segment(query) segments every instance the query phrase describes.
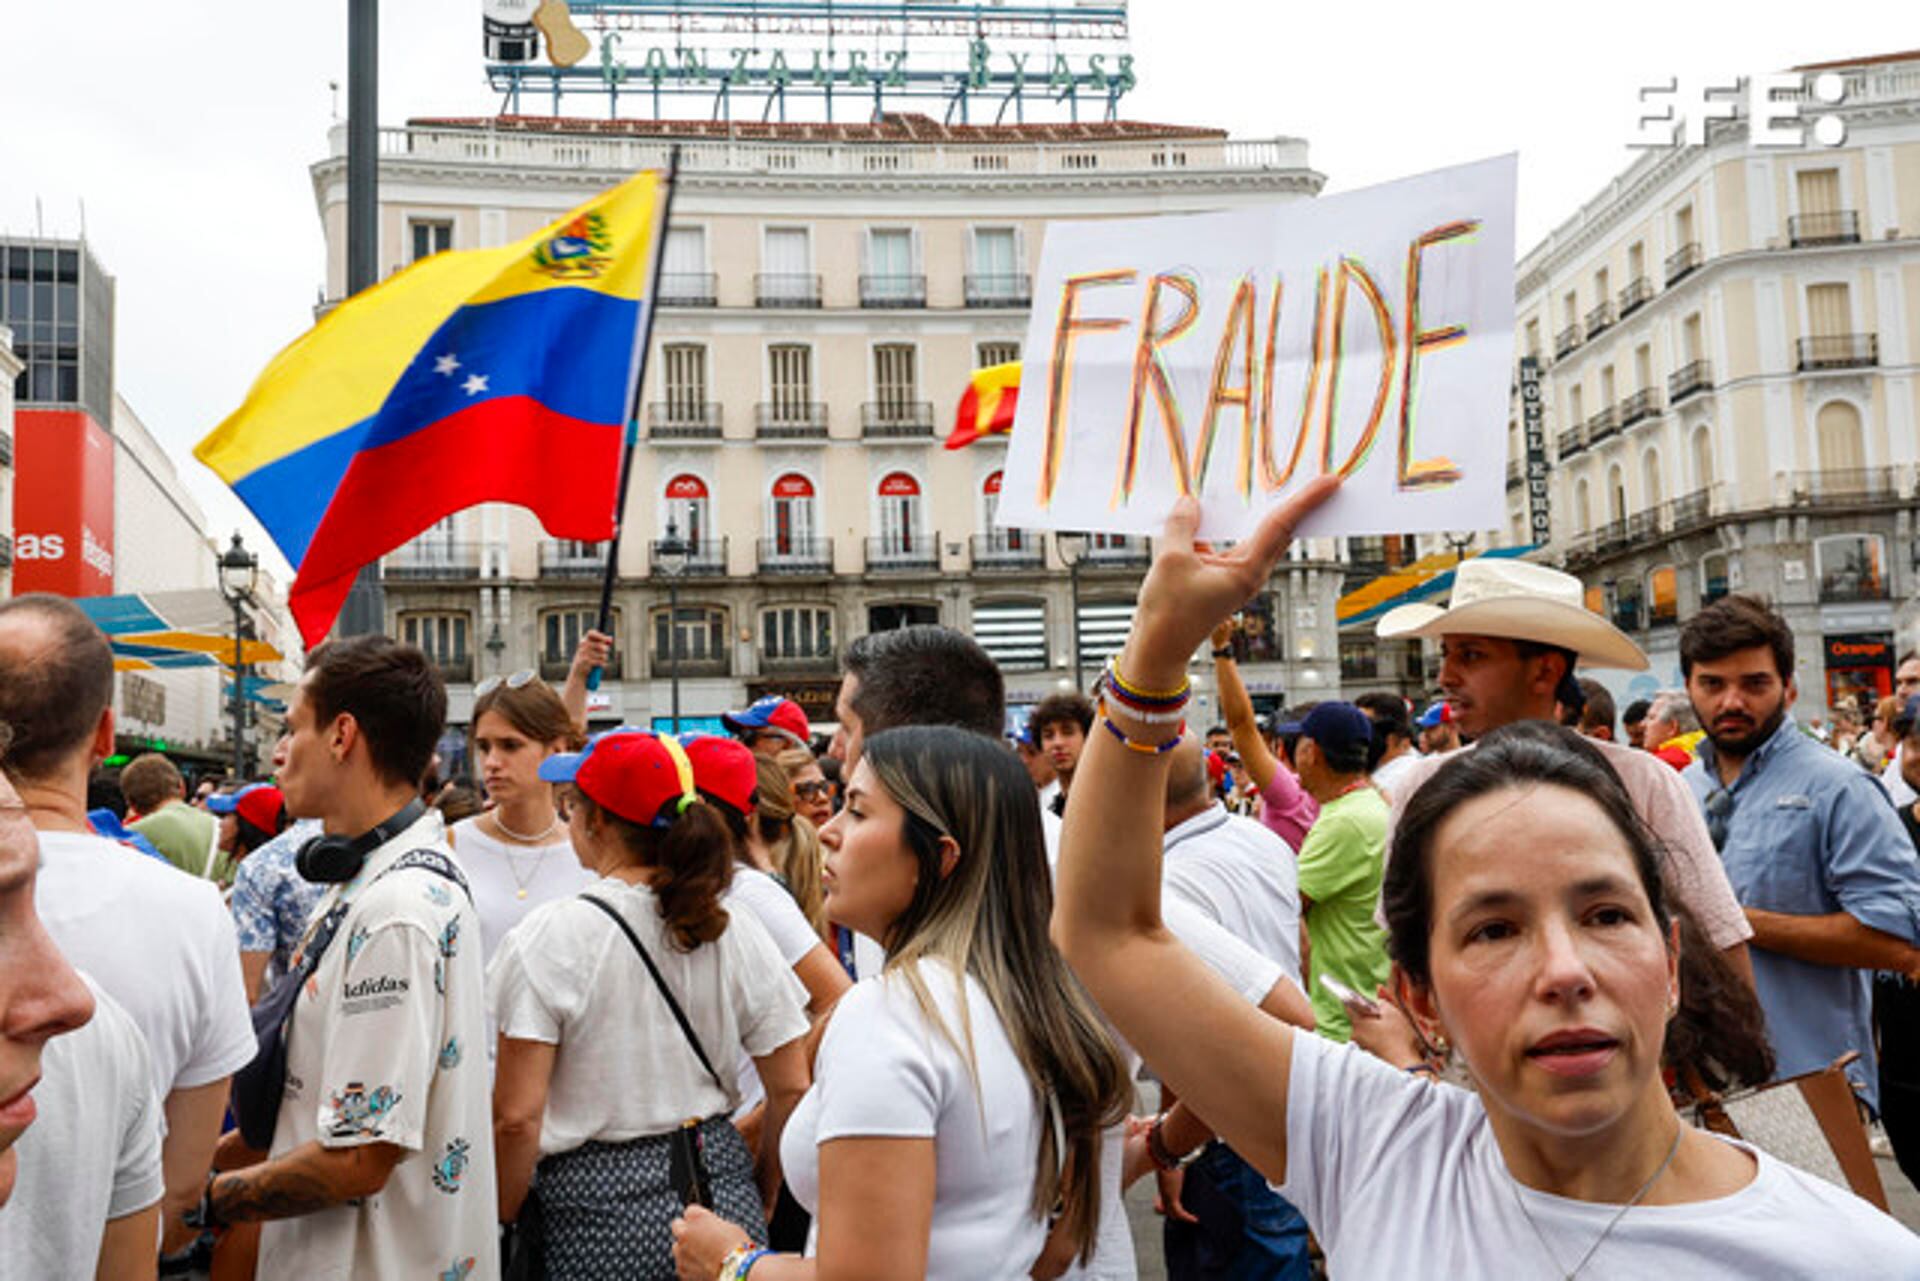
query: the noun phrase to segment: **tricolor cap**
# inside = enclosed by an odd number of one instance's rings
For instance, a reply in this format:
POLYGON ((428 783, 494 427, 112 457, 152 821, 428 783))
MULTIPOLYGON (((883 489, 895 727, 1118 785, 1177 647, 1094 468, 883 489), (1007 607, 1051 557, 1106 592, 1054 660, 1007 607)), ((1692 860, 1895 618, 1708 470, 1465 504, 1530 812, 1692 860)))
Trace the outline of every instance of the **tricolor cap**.
POLYGON ((274 784, 254 783, 242 787, 234 792, 209 796, 205 806, 210 812, 222 815, 233 813, 244 819, 254 827, 270 834, 277 833, 284 800, 281 792, 274 784))
POLYGON ((741 741, 718 735, 687 735, 683 740, 684 751, 691 764, 696 786, 701 793, 744 815, 753 814, 758 784, 758 764, 752 752, 741 741))
POLYGON ((553 754, 540 763, 538 775, 542 781, 573 784, 595 803, 629 821, 656 827, 668 827, 688 806, 699 799, 692 766, 682 745, 673 737, 641 729, 623 727, 595 735, 581 752, 553 754))
POLYGON ((731 732, 744 737, 760 731, 769 731, 789 737, 797 746, 808 747, 812 729, 804 711, 793 700, 776 695, 769 695, 754 702, 744 711, 721 716, 722 724, 731 732))
POLYGON ((1442 700, 1431 705, 1416 719, 1415 724, 1422 729, 1430 729, 1442 724, 1451 724, 1453 720, 1449 704, 1442 700))

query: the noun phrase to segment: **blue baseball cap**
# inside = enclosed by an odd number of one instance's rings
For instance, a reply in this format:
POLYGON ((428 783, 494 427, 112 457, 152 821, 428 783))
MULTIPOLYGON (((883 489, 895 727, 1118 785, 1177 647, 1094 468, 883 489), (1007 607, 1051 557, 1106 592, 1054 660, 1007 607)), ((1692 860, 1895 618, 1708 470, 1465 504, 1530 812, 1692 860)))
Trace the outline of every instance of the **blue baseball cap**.
POLYGON ((1300 733, 1334 758, 1351 759, 1356 751, 1363 759, 1372 742, 1373 728, 1371 720, 1356 706, 1348 702, 1329 701, 1316 705, 1300 723, 1300 733))
POLYGON ((779 734, 801 747, 808 746, 812 729, 803 709, 791 699, 776 695, 768 695, 756 701, 743 711, 725 714, 721 718, 722 723, 729 731, 746 738, 757 732, 769 732, 779 734))

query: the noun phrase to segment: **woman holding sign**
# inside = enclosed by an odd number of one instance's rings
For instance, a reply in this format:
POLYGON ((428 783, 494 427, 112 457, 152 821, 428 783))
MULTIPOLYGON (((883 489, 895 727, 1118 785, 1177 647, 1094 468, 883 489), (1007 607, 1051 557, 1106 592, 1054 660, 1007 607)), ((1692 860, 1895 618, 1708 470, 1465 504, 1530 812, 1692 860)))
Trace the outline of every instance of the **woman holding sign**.
POLYGON ((1296 523, 1336 488, 1323 478, 1271 513, 1252 537, 1224 555, 1194 549, 1198 505, 1185 500, 1173 510, 1076 781, 1065 824, 1053 934, 1101 1007, 1166 1082, 1306 1215, 1327 1252, 1330 1273, 1350 1280, 1413 1275, 1891 1277, 1920 1276, 1920 1239, 1864 1202, 1750 1148, 1683 1125, 1662 1085, 1659 1054, 1677 995, 1677 952, 1650 843, 1616 777, 1572 735, 1530 724, 1498 732, 1440 771, 1410 801, 1396 832, 1383 896, 1404 999, 1421 1019, 1441 1029, 1472 1069, 1474 1092, 1432 1082, 1423 1064, 1392 1065, 1258 1016, 1217 981, 1160 925, 1160 812, 1170 715, 1185 703, 1187 661, 1211 628, 1266 582, 1296 523))

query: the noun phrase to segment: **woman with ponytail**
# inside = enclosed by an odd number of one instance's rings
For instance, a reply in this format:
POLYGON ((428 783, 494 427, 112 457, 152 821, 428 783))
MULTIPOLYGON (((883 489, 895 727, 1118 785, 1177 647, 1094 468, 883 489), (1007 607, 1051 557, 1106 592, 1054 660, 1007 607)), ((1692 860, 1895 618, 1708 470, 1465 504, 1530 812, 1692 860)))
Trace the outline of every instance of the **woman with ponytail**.
POLYGON ((782 1155, 790 1186, 817 1224, 813 1256, 767 1255, 740 1230, 696 1207, 675 1224, 675 1258, 684 1281, 784 1281, 889 1275, 943 1281, 1008 1281, 1057 1273, 1070 1257, 1087 1257, 1097 1233, 1101 1198, 1101 1132, 1124 1118, 1128 1090, 1120 1054, 1047 936, 1051 895, 1036 794, 1020 761, 991 739, 949 726, 890 729, 866 740, 842 810, 823 830, 827 916, 876 940, 888 951, 883 973, 855 985, 833 1013, 815 1059, 815 1081, 786 1130, 782 1155))
POLYGON ((581 752, 551 756, 539 768, 540 779, 559 784, 573 847, 596 880, 583 894, 543 905, 507 934, 489 967, 489 999, 499 1033, 494 1110, 501 1221, 519 1226, 508 1276, 568 1278, 671 1277, 669 1224, 682 1207, 675 1167, 703 1166, 713 1211, 755 1241, 765 1240, 765 1207, 779 1182, 779 1135, 806 1083, 804 997, 762 926, 748 913, 729 913, 723 903, 733 872, 733 838, 721 817, 696 791, 692 767, 677 740, 643 731, 620 730, 598 736, 581 752), (741 1103, 731 1066, 744 1051, 766 1087, 765 1141, 754 1158, 726 1117, 741 1103))

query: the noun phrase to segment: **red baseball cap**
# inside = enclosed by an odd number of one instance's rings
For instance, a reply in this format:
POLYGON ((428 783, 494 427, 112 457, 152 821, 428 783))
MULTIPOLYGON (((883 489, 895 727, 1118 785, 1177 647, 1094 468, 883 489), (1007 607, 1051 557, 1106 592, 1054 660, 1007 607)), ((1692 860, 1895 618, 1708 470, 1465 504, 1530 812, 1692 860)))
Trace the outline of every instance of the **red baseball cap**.
POLYGON ((207 810, 216 814, 235 813, 254 827, 271 835, 279 833, 281 816, 284 809, 284 799, 280 790, 272 784, 255 783, 247 785, 232 793, 212 796, 207 799, 207 810))
POLYGON ((1215 785, 1223 782, 1227 772, 1225 760, 1220 753, 1209 751, 1206 756, 1206 767, 1209 778, 1215 785))
POLYGON ((803 710, 794 700, 770 694, 756 701, 743 711, 721 716, 722 723, 731 732, 746 738, 759 731, 771 731, 788 737, 798 746, 805 747, 809 745, 811 734, 810 724, 803 710))
POLYGON ((538 776, 547 782, 571 782, 598 805, 628 820, 657 827, 668 827, 687 805, 698 799, 693 770, 686 752, 675 738, 646 730, 623 727, 594 736, 582 752, 550 755, 539 765, 538 776))
POLYGON ((717 735, 689 735, 683 741, 684 751, 691 764, 696 786, 699 790, 744 815, 751 815, 754 809, 758 780, 758 765, 754 755, 741 741, 717 735))

